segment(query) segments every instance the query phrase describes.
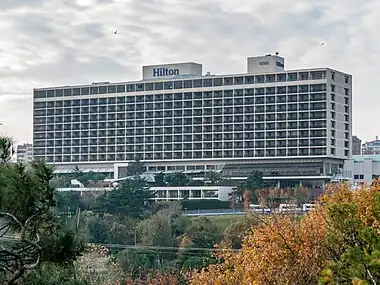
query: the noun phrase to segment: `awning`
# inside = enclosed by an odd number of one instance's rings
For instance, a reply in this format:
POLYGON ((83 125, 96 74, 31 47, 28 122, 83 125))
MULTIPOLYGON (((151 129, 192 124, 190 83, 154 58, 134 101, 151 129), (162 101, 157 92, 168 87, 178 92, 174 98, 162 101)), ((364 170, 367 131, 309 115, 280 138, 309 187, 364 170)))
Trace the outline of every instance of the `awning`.
MULTIPOLYGON (((112 168, 94 168, 88 169, 89 168, 85 169, 81 169, 82 172, 86 173, 90 172, 103 173, 113 173, 114 171, 114 169, 112 168)), ((73 169, 71 168, 69 169, 56 169, 54 170, 54 174, 64 174, 73 173, 73 169)))

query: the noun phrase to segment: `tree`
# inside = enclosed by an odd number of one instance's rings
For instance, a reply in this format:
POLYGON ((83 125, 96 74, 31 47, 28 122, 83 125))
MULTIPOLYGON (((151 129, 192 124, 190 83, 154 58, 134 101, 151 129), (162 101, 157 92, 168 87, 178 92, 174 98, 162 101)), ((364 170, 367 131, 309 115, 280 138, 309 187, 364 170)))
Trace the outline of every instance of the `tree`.
POLYGON ((15 152, 14 144, 14 140, 13 139, 8 137, 0 136, 0 164, 3 164, 9 161, 13 156, 15 152))
POLYGON ((303 284, 316 284, 323 265, 325 255, 321 254, 320 247, 323 247, 324 234, 322 230, 324 225, 316 221, 321 217, 314 217, 310 216, 303 219, 301 223, 295 223, 291 216, 283 217, 273 217, 263 218, 260 225, 251 229, 243 240, 242 251, 237 253, 227 251, 218 258, 225 261, 215 265, 211 265, 205 270, 195 276, 192 284, 303 284))
POLYGON ((117 216, 122 217, 141 218, 145 211, 149 209, 149 205, 153 202, 152 198, 156 195, 150 191, 147 184, 144 180, 137 178, 139 179, 128 179, 123 181, 118 187, 111 191, 107 192, 98 198, 94 206, 94 211, 100 213, 108 213, 117 216))
POLYGON ((129 161, 127 168, 127 176, 137 176, 145 172, 145 169, 143 163, 138 159, 135 160, 130 162, 129 161))
POLYGON ((6 164, 0 165, 0 237, 8 237, 8 241, 0 246, 0 277, 4 284, 15 284, 32 270, 40 269, 41 264, 47 263, 71 264, 81 252, 81 243, 77 239, 75 233, 63 225, 54 214, 54 190, 49 183, 53 173, 52 168, 41 162, 34 162, 28 167, 22 164, 6 164))
POLYGON ((223 177, 221 173, 219 172, 214 171, 210 171, 205 174, 204 180, 206 185, 220 185, 221 181, 223 181, 223 177))
POLYGON ((258 171, 255 171, 251 172, 247 179, 246 184, 246 189, 250 190, 254 190, 261 189, 264 187, 263 174, 262 172, 258 171))
POLYGON ((165 176, 162 172, 157 174, 154 177, 155 183, 154 181, 154 186, 159 187, 167 186, 166 182, 165 181, 165 176))
POLYGON ((257 225, 258 221, 257 217, 251 215, 247 215, 246 218, 242 219, 230 224, 224 231, 222 240, 224 245, 228 247, 228 248, 239 249, 242 247, 243 238, 244 238, 248 231, 253 225, 257 225))
POLYGON ((133 249, 127 249, 120 252, 116 255, 116 261, 126 273, 130 275, 135 278, 140 275, 146 275, 150 270, 154 268, 157 257, 155 254, 148 252, 140 252, 133 249))
POLYGON ((174 246, 177 244, 176 239, 176 229, 181 224, 177 223, 181 218, 181 207, 179 203, 172 203, 166 205, 168 206, 160 210, 147 219, 140 222, 137 226, 138 231, 140 240, 143 245, 156 246, 174 246))
POLYGON ((363 187, 352 192, 348 185, 329 186, 320 200, 320 204, 312 211, 301 219, 291 215, 283 216, 274 215, 259 219, 259 225, 250 229, 243 240, 242 251, 235 253, 227 250, 219 256, 220 263, 209 266, 193 277, 192 284, 318 284, 378 284, 380 280, 380 236, 380 182, 369 188, 363 187))
POLYGON ((350 282, 355 278, 359 281, 366 282, 365 284, 378 284, 380 280, 380 180, 374 182, 370 188, 364 187, 352 192, 348 185, 339 187, 331 185, 327 190, 329 195, 322 196, 321 200, 324 206, 328 228, 328 232, 327 239, 328 243, 329 261, 324 273, 329 272, 335 283, 331 284, 340 284, 350 282))
POLYGON ((165 182, 166 182, 168 186, 187 186, 189 182, 189 179, 185 173, 181 172, 172 172, 174 173, 169 173, 165 175, 165 182))
POLYGON ((140 222, 137 227, 140 239, 143 245, 156 246, 175 246, 175 240, 172 231, 170 218, 162 213, 157 213, 151 217, 140 222))
POLYGON ((251 198, 254 202, 258 202, 258 196, 257 191, 263 188, 264 187, 263 174, 262 172, 258 171, 254 171, 250 173, 245 182, 239 184, 237 188, 237 193, 236 193, 239 200, 241 200, 243 197, 244 192, 249 191, 253 194, 251 198))
POLYGON ((95 183, 99 181, 103 181, 106 177, 106 175, 101 173, 98 173, 90 171, 91 172, 83 173, 76 178, 76 179, 84 185, 86 186, 90 183, 95 183))

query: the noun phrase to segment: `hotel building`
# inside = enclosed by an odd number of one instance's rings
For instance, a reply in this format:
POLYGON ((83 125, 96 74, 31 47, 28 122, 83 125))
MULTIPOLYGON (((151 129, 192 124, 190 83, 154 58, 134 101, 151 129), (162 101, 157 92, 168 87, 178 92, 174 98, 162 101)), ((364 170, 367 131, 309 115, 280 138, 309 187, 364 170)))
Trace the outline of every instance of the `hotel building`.
POLYGON ((280 185, 303 182, 309 185, 321 185, 343 169, 343 162, 351 157, 352 117, 352 78, 349 74, 328 68, 289 70, 284 69, 284 59, 276 54, 247 58, 247 72, 239 74, 213 75, 209 73, 203 76, 201 64, 191 62, 148 66, 142 67, 142 80, 116 83, 104 82, 73 86, 64 86, 34 89, 34 157, 55 164, 57 173, 69 172, 76 164, 84 171, 95 171, 111 173, 116 178, 124 177, 127 163, 137 158, 144 162, 147 172, 159 172, 182 171, 195 173, 216 170, 231 178, 244 178, 253 170, 263 171, 265 180, 271 180, 280 185))

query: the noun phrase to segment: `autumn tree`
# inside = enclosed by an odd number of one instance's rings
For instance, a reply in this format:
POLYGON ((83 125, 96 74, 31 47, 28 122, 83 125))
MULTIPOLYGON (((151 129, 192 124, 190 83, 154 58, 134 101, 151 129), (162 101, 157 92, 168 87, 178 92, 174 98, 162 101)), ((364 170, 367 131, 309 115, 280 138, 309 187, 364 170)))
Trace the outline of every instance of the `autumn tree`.
POLYGON ((236 253, 227 250, 219 256, 221 262, 216 265, 210 265, 200 273, 194 275, 192 284, 302 284, 379 284, 380 280, 380 183, 375 183, 371 188, 362 187, 353 192, 348 185, 331 186, 326 189, 326 193, 321 197, 319 205, 312 211, 301 218, 292 215, 280 216, 274 215, 259 219, 259 226, 252 227, 244 238, 241 251, 236 253))
POLYGON ((263 173, 259 171, 252 171, 248 176, 246 181, 243 182, 238 185, 237 190, 237 197, 240 199, 244 199, 243 195, 246 191, 250 191, 252 193, 251 198, 253 201, 257 202, 258 200, 257 191, 263 188, 264 186, 263 173))
POLYGON ((351 190, 348 185, 342 187, 338 187, 333 185, 327 189, 328 194, 321 197, 321 202, 325 210, 325 214, 328 227, 327 234, 329 260, 327 264, 325 274, 327 271, 334 282, 329 284, 339 284, 350 283, 355 279, 364 282, 363 284, 379 284, 380 280, 380 180, 374 182, 371 187, 363 187, 355 191, 351 190))

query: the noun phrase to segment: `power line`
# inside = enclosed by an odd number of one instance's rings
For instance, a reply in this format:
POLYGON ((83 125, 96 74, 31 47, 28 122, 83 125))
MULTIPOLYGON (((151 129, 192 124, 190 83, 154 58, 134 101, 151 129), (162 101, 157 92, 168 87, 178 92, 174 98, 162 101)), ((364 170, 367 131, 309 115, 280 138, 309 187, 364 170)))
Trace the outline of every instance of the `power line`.
POLYGON ((229 251, 238 252, 242 250, 240 249, 233 249, 213 248, 192 248, 176 247, 156 246, 152 246, 134 245, 130 245, 112 244, 92 243, 90 244, 96 245, 121 249, 144 249, 165 250, 173 250, 194 251, 229 251))

